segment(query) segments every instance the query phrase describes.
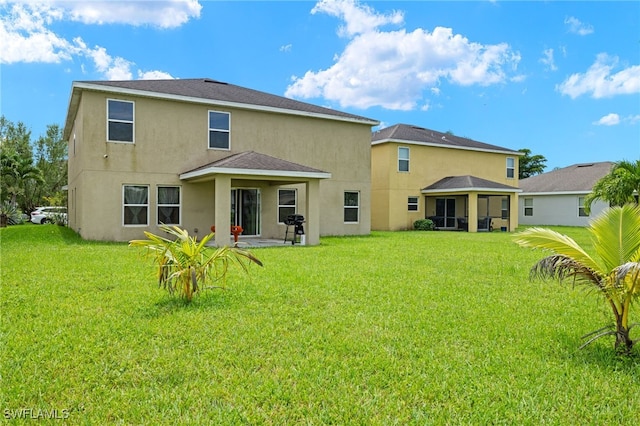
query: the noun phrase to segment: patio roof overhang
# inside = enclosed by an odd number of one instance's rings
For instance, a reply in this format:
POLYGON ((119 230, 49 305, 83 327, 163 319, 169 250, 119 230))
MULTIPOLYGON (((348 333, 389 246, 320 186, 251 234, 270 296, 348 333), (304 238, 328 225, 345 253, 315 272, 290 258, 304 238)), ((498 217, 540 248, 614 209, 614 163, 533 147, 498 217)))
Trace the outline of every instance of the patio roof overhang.
POLYGON ((478 192, 486 193, 503 194, 518 193, 523 191, 518 188, 469 175, 462 176, 452 176, 446 177, 420 190, 422 194, 444 194, 478 192))
POLYGON ((247 151, 232 155, 192 170, 184 172, 179 175, 181 180, 196 182, 213 180, 219 175, 231 176, 238 179, 255 179, 294 182, 298 182, 316 179, 331 179, 331 173, 323 171, 299 164, 251 151, 247 151))

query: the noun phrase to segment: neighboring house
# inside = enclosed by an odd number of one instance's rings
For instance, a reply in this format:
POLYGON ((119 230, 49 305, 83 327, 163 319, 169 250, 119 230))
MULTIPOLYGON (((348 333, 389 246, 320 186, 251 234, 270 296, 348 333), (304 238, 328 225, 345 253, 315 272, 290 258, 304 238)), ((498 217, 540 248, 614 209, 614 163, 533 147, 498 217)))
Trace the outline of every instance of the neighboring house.
POLYGON ((591 163, 577 164, 520 180, 520 187, 522 191, 519 200, 519 224, 524 225, 550 225, 587 226, 590 220, 609 206, 608 202, 597 200, 592 203, 590 214, 585 211, 584 202, 586 195, 590 193, 595 183, 609 173, 614 163, 610 162, 591 163))
POLYGON ((90 81, 73 83, 63 136, 69 142, 69 153, 69 225, 85 239, 125 241, 143 237, 143 231, 157 232, 160 224, 178 225, 200 237, 209 233, 213 224, 217 230, 215 239, 216 245, 229 245, 231 225, 243 226, 243 237, 284 238, 286 217, 295 213, 305 216, 306 244, 318 244, 320 235, 361 235, 370 233, 370 157, 371 127, 379 124, 375 120, 209 79, 90 81))
POLYGON ((520 152, 416 126, 399 124, 374 132, 372 139, 372 230, 397 230, 412 229, 415 219, 431 218, 439 229, 457 229, 472 232, 496 229, 513 230, 517 227, 518 163, 520 152))

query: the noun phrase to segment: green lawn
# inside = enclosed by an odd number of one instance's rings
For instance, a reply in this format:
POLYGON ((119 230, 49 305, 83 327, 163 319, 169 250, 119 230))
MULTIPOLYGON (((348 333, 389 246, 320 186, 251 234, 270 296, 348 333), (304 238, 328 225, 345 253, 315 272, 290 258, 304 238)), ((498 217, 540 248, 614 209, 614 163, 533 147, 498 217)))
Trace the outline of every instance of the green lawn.
MULTIPOLYGON (((640 424, 640 355, 627 359, 615 357, 612 339, 602 339, 580 351, 581 336, 608 323, 610 314, 602 302, 582 289, 528 280, 528 270, 544 253, 516 247, 509 233, 375 232, 364 238, 323 238, 320 247, 286 246, 252 250, 266 266, 251 265, 249 277, 234 270, 227 291, 213 290, 200 294, 190 306, 174 300, 156 286, 151 263, 127 244, 84 242, 68 229, 52 225, 23 225, 1 229, 0 407, 3 418, 58 414, 70 424, 303 424, 430 425, 453 424, 530 424, 595 425, 640 424)), ((585 245, 590 239, 584 229, 558 227, 585 245)))

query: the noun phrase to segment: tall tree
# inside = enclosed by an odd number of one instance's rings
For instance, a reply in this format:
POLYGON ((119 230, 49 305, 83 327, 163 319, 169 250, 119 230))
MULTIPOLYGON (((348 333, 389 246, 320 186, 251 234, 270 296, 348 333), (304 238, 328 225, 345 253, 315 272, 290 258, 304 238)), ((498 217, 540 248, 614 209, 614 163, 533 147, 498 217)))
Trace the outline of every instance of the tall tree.
POLYGON ((22 122, 14 123, 0 115, 0 144, 1 152, 0 156, 1 170, 0 183, 2 201, 9 200, 12 205, 18 207, 24 211, 30 211, 34 206, 34 189, 42 180, 42 176, 39 170, 33 163, 33 153, 31 143, 31 132, 22 122))
POLYGON ((46 136, 42 136, 36 141, 35 152, 35 160, 37 167, 41 170, 44 180, 44 184, 39 187, 36 193, 41 203, 45 198, 51 201, 46 204, 64 204, 66 197, 66 191, 61 190, 67 183, 67 143, 62 138, 62 129, 56 124, 47 126, 46 136))
POLYGON ((524 148, 517 151, 524 153, 519 159, 519 179, 523 179, 539 174, 543 172, 546 166, 546 158, 543 156, 538 154, 536 155, 531 155, 531 150, 524 148))
POLYGON ((638 204, 637 196, 640 194, 640 160, 632 161, 623 160, 615 163, 610 172, 598 181, 592 189, 592 192, 585 197, 585 208, 589 211, 592 203, 596 200, 608 201, 613 206, 620 206, 629 203, 633 203, 638 204))

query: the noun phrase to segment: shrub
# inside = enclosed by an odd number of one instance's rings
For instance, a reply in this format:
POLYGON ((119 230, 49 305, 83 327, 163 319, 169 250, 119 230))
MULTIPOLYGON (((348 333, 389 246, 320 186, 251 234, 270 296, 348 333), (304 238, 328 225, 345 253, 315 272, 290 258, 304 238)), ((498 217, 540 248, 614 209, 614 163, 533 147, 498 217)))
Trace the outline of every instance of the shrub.
POLYGON ((168 290, 170 294, 178 293, 189 303, 192 299, 193 295, 199 290, 203 289, 206 281, 221 281, 222 285, 215 288, 225 288, 224 284, 228 268, 231 263, 236 263, 247 273, 247 266, 243 260, 255 263, 262 266, 262 262, 246 250, 227 246, 215 249, 206 246, 206 243, 215 235, 211 233, 198 242, 196 237, 190 237, 187 231, 176 226, 162 225, 160 229, 177 238, 174 241, 145 231, 148 240, 131 240, 129 245, 135 247, 145 247, 158 266, 158 284, 168 290))
POLYGON ((414 222, 414 229, 417 230, 427 231, 434 230, 435 226, 433 221, 429 219, 419 219, 414 222))
POLYGON ((13 204, 8 201, 2 203, 0 210, 0 214, 5 215, 8 225, 15 225, 24 223, 25 219, 23 217, 22 211, 13 204))

